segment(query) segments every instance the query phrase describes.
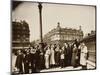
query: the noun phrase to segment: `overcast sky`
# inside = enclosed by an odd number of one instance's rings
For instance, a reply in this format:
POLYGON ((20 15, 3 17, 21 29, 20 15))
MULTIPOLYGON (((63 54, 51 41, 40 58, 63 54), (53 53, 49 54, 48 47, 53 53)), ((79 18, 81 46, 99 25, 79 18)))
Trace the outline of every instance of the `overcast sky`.
MULTIPOLYGON (((57 24, 57 22, 60 22, 60 24, 62 28, 66 27, 70 28, 79 29, 79 26, 82 26, 82 29, 84 33, 84 35, 90 32, 92 31, 90 30, 95 30, 95 7, 91 6, 87 6, 73 5, 56 4, 51 4, 43 3, 42 6, 43 6, 42 11, 42 19, 43 23, 42 21, 43 27, 43 35, 47 33, 49 31, 54 28, 56 28, 57 24)), ((13 10, 12 16, 13 22, 16 18, 17 20, 18 21, 23 20, 27 20, 25 21, 29 24, 30 32, 30 41, 32 41, 38 39, 39 39, 40 34, 39 31, 40 27, 39 29, 39 12, 38 5, 37 3, 29 2, 23 2, 23 3, 18 6, 17 6, 15 10, 13 10)))

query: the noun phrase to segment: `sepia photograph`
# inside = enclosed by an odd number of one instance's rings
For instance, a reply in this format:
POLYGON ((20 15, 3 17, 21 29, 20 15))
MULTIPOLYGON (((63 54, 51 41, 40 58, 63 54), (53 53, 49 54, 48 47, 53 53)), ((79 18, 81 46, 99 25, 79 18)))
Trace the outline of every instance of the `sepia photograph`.
POLYGON ((22 1, 12 0, 11 13, 11 74, 14 75, 23 74, 21 75, 28 74, 41 73, 60 72, 64 71, 65 72, 72 71, 91 70, 96 70, 97 66, 96 65, 96 6, 94 5, 88 5, 74 4, 45 2, 27 1, 22 1))

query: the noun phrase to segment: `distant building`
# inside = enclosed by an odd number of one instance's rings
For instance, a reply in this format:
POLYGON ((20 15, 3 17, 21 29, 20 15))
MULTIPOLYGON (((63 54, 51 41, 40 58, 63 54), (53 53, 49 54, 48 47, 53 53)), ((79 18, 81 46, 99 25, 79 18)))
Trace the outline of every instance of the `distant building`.
POLYGON ((14 21, 12 23, 12 49, 15 50, 26 48, 29 46, 30 42, 29 40, 30 36, 30 32, 28 23, 26 21, 22 21, 18 22, 14 21))
POLYGON ((66 42, 68 43, 72 43, 75 39, 77 39, 81 40, 83 37, 83 31, 81 29, 81 25, 78 30, 70 28, 63 28, 61 27, 59 21, 57 27, 53 29, 46 34, 44 36, 43 41, 49 44, 61 44, 61 45, 66 42))
POLYGON ((96 61, 96 32, 95 31, 91 31, 91 33, 88 33, 88 36, 85 36, 81 41, 85 43, 88 49, 89 55, 88 61, 89 60, 95 63, 96 61))

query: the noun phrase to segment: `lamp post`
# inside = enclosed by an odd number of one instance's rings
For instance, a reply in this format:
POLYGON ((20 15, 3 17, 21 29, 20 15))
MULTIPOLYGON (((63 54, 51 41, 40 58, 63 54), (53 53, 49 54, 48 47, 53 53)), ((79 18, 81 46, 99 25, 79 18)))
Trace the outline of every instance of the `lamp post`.
POLYGON ((42 32, 42 6, 40 2, 38 5, 39 10, 39 14, 40 24, 40 43, 43 43, 42 32))
POLYGON ((43 44, 42 31, 42 6, 40 2, 38 5, 39 10, 39 14, 40 24, 40 41, 39 45, 40 51, 40 60, 38 61, 40 61, 39 65, 40 69, 43 69, 44 67, 44 55, 43 44))

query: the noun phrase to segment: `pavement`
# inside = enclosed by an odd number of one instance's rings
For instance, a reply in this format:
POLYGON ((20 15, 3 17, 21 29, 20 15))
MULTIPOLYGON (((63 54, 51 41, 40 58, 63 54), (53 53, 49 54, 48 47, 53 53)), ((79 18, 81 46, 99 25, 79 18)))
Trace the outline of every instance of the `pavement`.
POLYGON ((88 60, 87 61, 87 69, 95 69, 96 67, 96 63, 92 62, 88 60))
POLYGON ((76 68, 71 67, 73 66, 69 66, 67 67, 62 68, 60 67, 54 68, 41 70, 40 72, 50 72, 61 71, 65 71, 68 70, 66 71, 71 70, 79 70, 83 68, 80 66, 76 68))
MULTIPOLYGON (((41 70, 40 72, 49 72, 62 71, 68 71, 77 70, 81 70, 82 68, 83 67, 79 66, 75 68, 73 66, 70 66, 62 68, 60 67, 54 68, 41 70)), ((90 61, 89 62, 88 60, 89 64, 87 62, 87 69, 95 69, 95 66, 93 66, 93 62, 91 66, 90 61)))
MULTIPOLYGON (((69 66, 67 67, 62 68, 60 67, 55 68, 45 69, 44 69, 39 72, 51 72, 60 71, 64 71, 77 70, 81 70, 83 68, 81 66, 74 68, 72 67, 74 66, 69 66)), ((87 69, 95 69, 96 68, 96 64, 88 60, 87 61, 87 69)), ((14 68, 15 63, 14 65, 16 57, 17 56, 14 57, 13 55, 12 60, 13 58, 12 65, 12 72, 14 68)), ((22 74, 25 75, 27 74, 22 74)))
MULTIPOLYGON (((53 68, 40 70, 42 71, 39 71, 44 73, 45 72, 58 72, 61 71, 59 72, 64 71, 70 71, 74 70, 72 71, 77 70, 81 70, 83 68, 81 66, 74 68, 71 66, 67 66, 69 67, 60 68, 62 67, 53 68)), ((87 64, 87 69, 94 69, 96 68, 87 64)), ((19 74, 22 75, 30 75, 28 74, 19 74)))

